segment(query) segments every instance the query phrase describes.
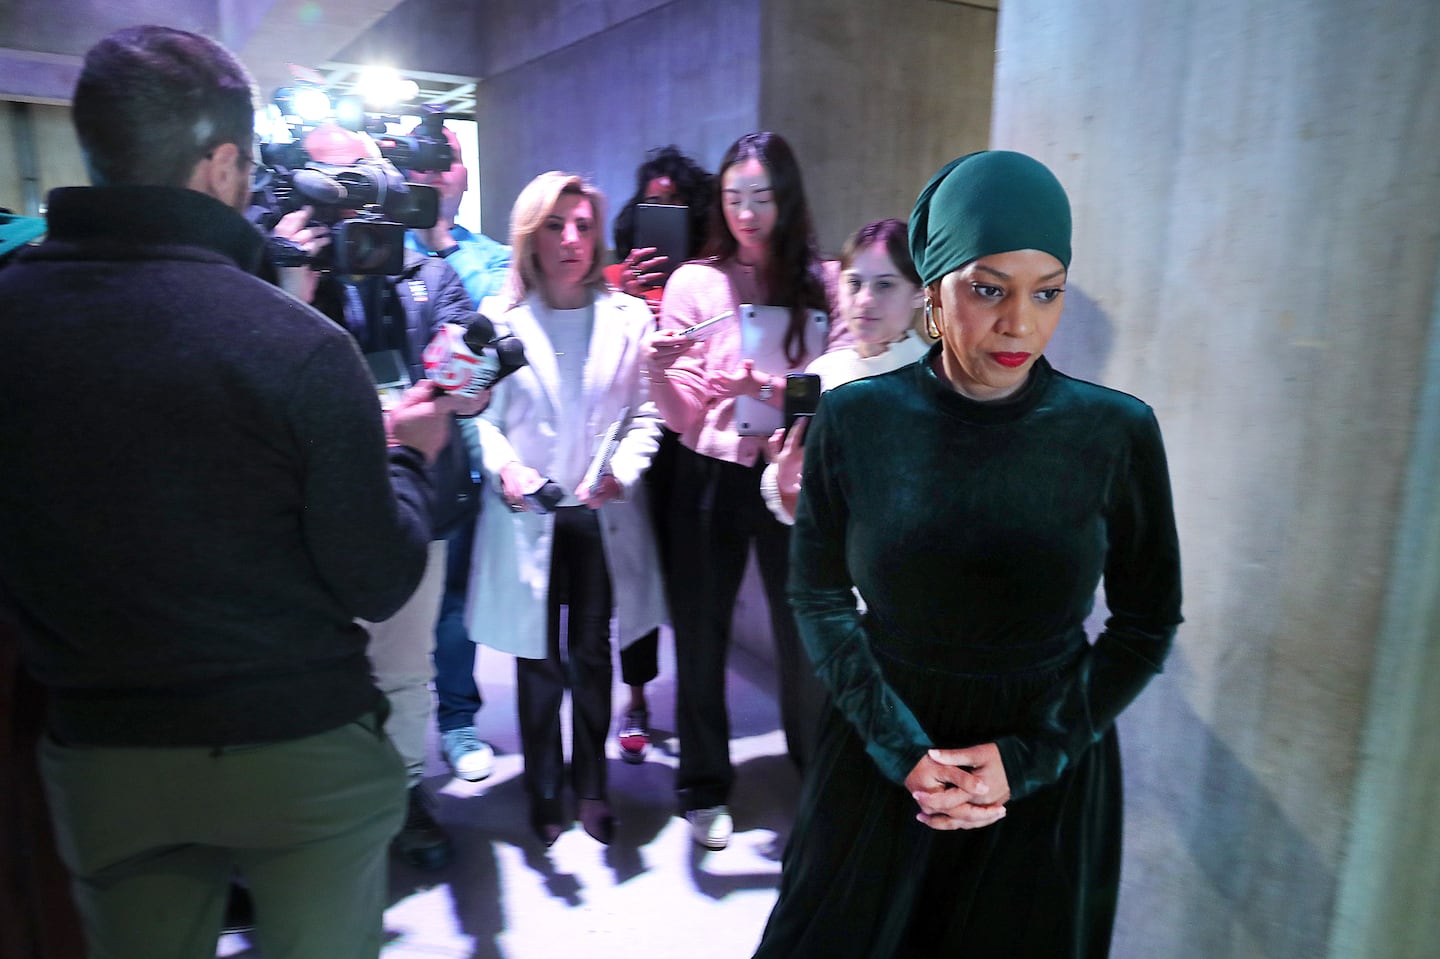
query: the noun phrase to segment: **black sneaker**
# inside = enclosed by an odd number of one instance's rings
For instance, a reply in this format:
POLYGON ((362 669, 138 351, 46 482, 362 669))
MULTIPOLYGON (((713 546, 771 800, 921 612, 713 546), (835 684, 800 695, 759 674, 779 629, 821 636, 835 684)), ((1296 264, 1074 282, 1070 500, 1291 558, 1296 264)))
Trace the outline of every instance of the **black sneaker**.
POLYGON ((391 849, 394 854, 413 867, 428 871, 442 868, 450 863, 453 855, 453 847, 450 839, 433 817, 429 809, 429 798, 419 785, 409 788, 407 813, 405 822, 400 832, 391 842, 391 849))
POLYGON ((227 900, 222 927, 222 934, 238 933, 253 930, 255 924, 254 907, 253 901, 247 887, 237 879, 232 879, 227 900))

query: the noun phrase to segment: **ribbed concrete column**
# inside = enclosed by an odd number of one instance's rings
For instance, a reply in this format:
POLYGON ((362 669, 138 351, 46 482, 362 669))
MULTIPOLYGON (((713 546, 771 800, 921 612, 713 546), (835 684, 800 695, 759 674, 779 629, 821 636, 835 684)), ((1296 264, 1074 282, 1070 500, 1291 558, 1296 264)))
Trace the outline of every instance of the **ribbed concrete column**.
POLYGON ((1433 825, 1437 755, 1433 732, 1440 693, 1434 639, 1437 633, 1436 361, 1432 355, 1440 204, 1440 91, 1432 53, 1440 41, 1440 6, 1415 2, 1190 2, 1064 4, 1045 0, 1006 0, 1000 16, 993 145, 1030 151, 1050 163, 1073 194, 1077 231, 1066 318, 1051 354, 1058 366, 1136 393, 1155 405, 1169 445, 1185 558, 1187 620, 1169 670, 1122 723, 1130 793, 1125 884, 1116 957, 1391 957, 1433 955, 1440 895, 1440 836, 1433 825))

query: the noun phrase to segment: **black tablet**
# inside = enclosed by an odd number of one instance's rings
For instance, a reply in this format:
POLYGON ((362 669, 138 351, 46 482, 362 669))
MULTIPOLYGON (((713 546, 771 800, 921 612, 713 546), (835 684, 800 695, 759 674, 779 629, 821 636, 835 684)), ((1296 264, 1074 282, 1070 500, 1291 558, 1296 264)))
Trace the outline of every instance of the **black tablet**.
MULTIPOLYGON (((634 223, 634 248, 654 247, 658 253, 667 257, 666 263, 658 269, 668 280, 669 274, 689 257, 689 210, 687 206, 679 205, 642 204, 636 205, 634 223)), ((616 251, 618 256, 624 257, 630 251, 616 251)))

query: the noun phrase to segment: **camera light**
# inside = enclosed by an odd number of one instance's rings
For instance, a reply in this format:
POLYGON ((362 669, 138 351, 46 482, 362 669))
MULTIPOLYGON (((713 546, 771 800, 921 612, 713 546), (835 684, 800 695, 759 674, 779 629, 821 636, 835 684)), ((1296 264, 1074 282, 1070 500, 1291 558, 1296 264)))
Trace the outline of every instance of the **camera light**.
POLYGON ((346 94, 335 99, 334 107, 336 122, 345 128, 358 131, 366 129, 366 117, 363 102, 359 96, 346 94))
POLYGON ((321 121, 329 117, 331 110, 330 100, 324 91, 315 87, 305 86, 296 89, 292 99, 292 106, 295 114, 308 123, 313 123, 321 121))
POLYGON ((397 71, 391 67, 381 66, 369 66, 362 69, 357 85, 358 89, 370 105, 382 107, 409 101, 419 94, 419 86, 412 80, 402 80, 397 71))
POLYGON ((274 102, 256 109, 255 114, 254 130, 257 136, 262 142, 285 142, 293 139, 289 127, 285 122, 279 107, 274 102))

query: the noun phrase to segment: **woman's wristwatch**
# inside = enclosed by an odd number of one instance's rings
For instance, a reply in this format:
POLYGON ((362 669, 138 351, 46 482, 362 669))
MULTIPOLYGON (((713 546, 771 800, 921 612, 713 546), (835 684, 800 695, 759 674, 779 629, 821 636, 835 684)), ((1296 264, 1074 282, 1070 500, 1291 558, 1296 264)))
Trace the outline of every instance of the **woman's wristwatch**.
POLYGON ((774 394, 774 388, 771 380, 767 378, 765 382, 759 387, 756 398, 762 402, 768 403, 774 394))

